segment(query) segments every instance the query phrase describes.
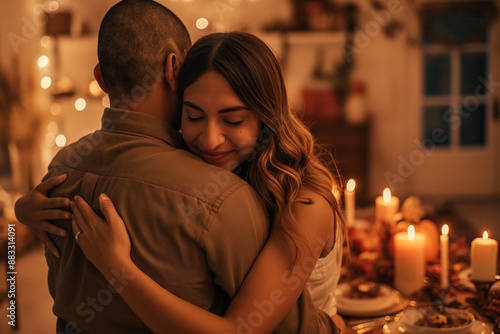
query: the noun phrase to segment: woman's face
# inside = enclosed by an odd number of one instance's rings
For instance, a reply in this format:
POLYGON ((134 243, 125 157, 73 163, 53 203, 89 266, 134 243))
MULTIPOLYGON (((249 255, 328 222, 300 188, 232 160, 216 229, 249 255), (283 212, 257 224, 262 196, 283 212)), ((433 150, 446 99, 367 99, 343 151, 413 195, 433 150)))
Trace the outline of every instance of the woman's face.
POLYGON ((208 163, 230 170, 234 169, 249 157, 256 143, 261 123, 254 113, 248 109, 233 90, 227 81, 218 73, 214 71, 208 71, 201 76, 192 84, 185 89, 183 103, 181 128, 183 138, 191 151, 208 163))

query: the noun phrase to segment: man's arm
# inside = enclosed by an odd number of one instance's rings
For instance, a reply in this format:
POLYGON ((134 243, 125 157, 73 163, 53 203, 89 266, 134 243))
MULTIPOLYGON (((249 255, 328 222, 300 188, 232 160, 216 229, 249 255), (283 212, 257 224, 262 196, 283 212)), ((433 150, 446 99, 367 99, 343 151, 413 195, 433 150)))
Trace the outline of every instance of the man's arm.
POLYGON ((224 199, 216 213, 211 218, 209 225, 209 231, 204 240, 204 245, 207 255, 208 264, 214 275, 215 282, 227 293, 230 298, 234 297, 250 268, 267 240, 269 233, 269 220, 262 202, 254 190, 248 184, 244 184, 224 199))

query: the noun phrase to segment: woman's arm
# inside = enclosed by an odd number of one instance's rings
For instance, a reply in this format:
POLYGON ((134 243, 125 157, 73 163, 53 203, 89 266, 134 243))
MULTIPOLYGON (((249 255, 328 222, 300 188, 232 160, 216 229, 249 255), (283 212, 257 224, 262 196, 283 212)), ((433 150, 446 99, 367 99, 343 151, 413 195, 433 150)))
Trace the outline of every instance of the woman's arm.
POLYGON ((131 244, 124 224, 114 208, 112 202, 102 194, 100 200, 101 209, 107 220, 107 224, 103 222, 81 198, 75 197, 76 205, 72 203, 74 212, 73 233, 83 232, 79 235, 78 242, 87 257, 104 275, 111 284, 115 281, 113 271, 124 272, 133 277, 126 286, 115 287, 130 307, 149 328, 155 332, 210 333, 236 333, 240 329, 249 327, 257 333, 270 333, 276 328, 300 296, 325 243, 324 236, 329 234, 332 229, 333 215, 327 203, 316 203, 311 205, 297 204, 294 208, 295 217, 305 236, 303 247, 299 242, 300 254, 294 266, 293 251, 277 232, 272 232, 268 241, 259 255, 224 317, 220 317, 179 298, 166 290, 141 271, 130 259, 131 244))
POLYGON ((48 233, 64 237, 66 236, 66 230, 52 224, 50 220, 55 219, 71 219, 71 214, 67 211, 61 209, 69 206, 70 202, 69 198, 47 198, 48 194, 51 190, 65 181, 67 176, 65 173, 59 176, 53 176, 41 183, 28 193, 17 200, 15 204, 15 214, 18 221, 30 227, 33 232, 49 250, 57 257, 59 257, 58 250, 49 237, 48 233))

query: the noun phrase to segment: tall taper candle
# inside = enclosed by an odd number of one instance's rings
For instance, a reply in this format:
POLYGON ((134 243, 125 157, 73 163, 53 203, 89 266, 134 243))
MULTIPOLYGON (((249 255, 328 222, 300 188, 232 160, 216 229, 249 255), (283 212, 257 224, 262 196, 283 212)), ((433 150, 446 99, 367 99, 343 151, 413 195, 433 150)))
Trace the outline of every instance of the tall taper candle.
POLYGON ((447 224, 444 224, 442 228, 442 233, 440 237, 440 251, 441 273, 441 288, 447 288, 449 283, 449 240, 448 234, 449 232, 449 228, 447 224))
POLYGON ((346 185, 346 188, 344 192, 345 210, 345 216, 347 225, 353 225, 355 221, 355 182, 353 179, 349 179, 346 185))

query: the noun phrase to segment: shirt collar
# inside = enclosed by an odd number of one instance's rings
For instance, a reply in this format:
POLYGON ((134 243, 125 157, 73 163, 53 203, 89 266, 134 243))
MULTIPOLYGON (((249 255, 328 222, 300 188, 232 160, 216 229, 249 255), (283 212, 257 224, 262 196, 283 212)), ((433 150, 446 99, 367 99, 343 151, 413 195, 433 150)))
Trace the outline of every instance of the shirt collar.
POLYGON ((112 132, 125 132, 153 137, 161 140, 176 148, 185 149, 186 146, 182 138, 181 134, 165 121, 157 117, 141 112, 131 111, 115 108, 105 108, 101 122, 103 131, 112 132))

